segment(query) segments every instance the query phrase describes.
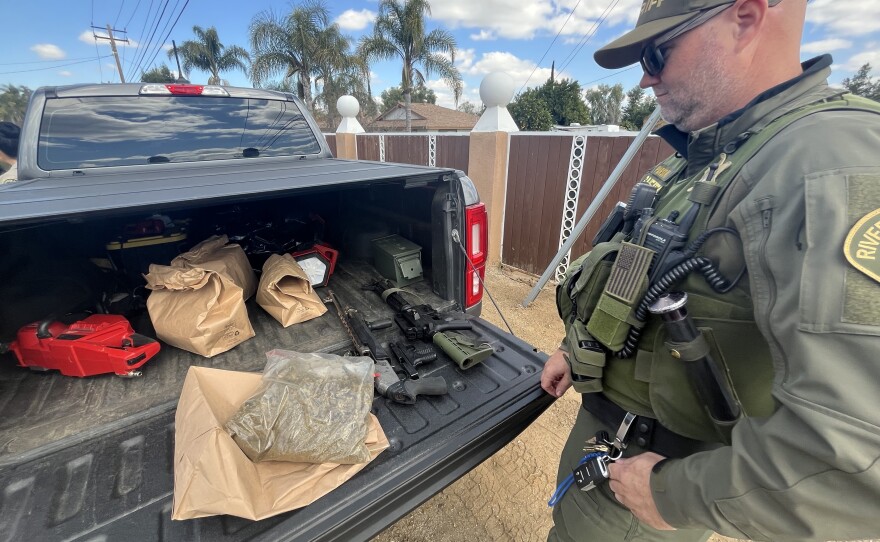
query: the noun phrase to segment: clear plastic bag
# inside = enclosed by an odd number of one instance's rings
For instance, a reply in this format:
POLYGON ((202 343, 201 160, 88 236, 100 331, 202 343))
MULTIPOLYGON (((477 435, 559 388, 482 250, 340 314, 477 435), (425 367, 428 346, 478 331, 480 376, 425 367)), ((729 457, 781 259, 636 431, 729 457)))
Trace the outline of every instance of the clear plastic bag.
POLYGON ((268 360, 262 378, 262 385, 225 424, 225 428, 246 455, 253 461, 283 461, 317 463, 357 464, 369 461, 370 454, 364 442, 367 434, 369 414, 373 397, 373 361, 367 357, 345 357, 329 354, 296 352, 276 349, 266 353, 268 360))

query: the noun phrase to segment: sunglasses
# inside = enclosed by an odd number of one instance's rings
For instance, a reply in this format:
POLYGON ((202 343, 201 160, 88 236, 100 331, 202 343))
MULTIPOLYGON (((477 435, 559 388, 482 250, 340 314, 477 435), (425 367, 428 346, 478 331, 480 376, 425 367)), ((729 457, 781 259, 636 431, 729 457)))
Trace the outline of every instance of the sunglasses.
POLYGON ((657 45, 652 42, 643 48, 640 59, 640 63, 643 70, 648 76, 656 76, 661 73, 665 66, 665 54, 668 49, 668 44, 657 45))

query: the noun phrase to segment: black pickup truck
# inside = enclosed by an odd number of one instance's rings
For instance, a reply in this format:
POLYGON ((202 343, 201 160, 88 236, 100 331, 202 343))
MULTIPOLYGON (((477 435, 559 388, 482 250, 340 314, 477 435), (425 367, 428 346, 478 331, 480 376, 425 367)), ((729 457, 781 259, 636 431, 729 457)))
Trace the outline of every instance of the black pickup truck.
MULTIPOLYGON (((366 248, 373 237, 397 234, 421 247, 422 280, 405 287, 407 293, 443 312, 462 311, 474 316, 474 326, 496 349, 484 363, 464 371, 444 357, 421 367, 423 374, 443 376, 449 384, 449 395, 421 397, 415 405, 401 405, 376 396, 373 409, 392 445, 350 481, 304 508, 255 523, 228 515, 172 522, 174 416, 184 377, 190 365, 261 372, 267 351, 278 348, 308 352, 344 353, 352 345, 332 309, 321 317, 285 329, 251 300, 247 307, 256 336, 229 351, 209 359, 163 344, 160 353, 141 368, 143 375, 127 379, 110 374, 79 378, 21 368, 12 353, 0 354, 0 541, 13 540, 235 540, 368 540, 499 450, 532 422, 551 402, 538 383, 545 356, 529 345, 479 318, 483 291, 474 274, 484 269, 486 214, 471 180, 458 170, 334 159, 314 120, 294 96, 270 91, 187 85, 126 84, 43 88, 33 94, 22 130, 17 182, 0 186, 0 343, 9 343, 22 325, 67 312, 95 293, 131 300, 148 292, 128 283, 107 294, 107 270, 94 277, 95 262, 118 264, 120 254, 109 254, 122 240, 165 224, 184 225, 175 232, 192 245, 213 233, 244 232, 242 239, 263 239, 272 251, 272 240, 296 227, 334 247, 340 255, 328 285, 340 299, 370 319, 391 317, 391 309, 361 285, 379 276, 366 248)), ((131 322, 138 333, 155 337, 148 315, 129 304, 131 322)), ((380 332, 382 341, 399 340, 400 330, 393 327, 380 332)))

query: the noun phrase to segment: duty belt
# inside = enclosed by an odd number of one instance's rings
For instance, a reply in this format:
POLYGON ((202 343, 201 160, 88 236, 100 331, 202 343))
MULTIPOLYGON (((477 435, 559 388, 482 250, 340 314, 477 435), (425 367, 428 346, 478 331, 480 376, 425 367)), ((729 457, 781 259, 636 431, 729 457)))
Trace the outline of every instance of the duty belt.
MULTIPOLYGON (((655 419, 643 416, 636 416, 630 426, 628 437, 629 443, 671 458, 682 458, 712 447, 712 444, 688 438, 673 432, 662 425, 655 419)), ((597 417, 600 421, 615 431, 629 413, 609 399, 602 393, 587 393, 582 395, 583 408, 597 417)))

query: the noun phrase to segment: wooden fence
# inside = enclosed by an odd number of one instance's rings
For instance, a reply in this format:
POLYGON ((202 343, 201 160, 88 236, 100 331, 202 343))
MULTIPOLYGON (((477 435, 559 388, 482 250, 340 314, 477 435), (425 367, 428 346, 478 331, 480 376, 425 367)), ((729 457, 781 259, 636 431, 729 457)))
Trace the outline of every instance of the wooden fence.
MULTIPOLYGON (((501 262, 536 275, 542 274, 587 207, 597 194, 634 139, 632 135, 549 133, 511 133, 509 151, 501 262)), ((467 172, 469 160, 469 134, 382 134, 370 133, 357 135, 358 159, 453 168, 467 172)), ((626 201, 632 187, 646 171, 672 153, 672 149, 658 137, 649 137, 597 212, 594 218, 573 246, 570 254, 572 258, 586 252, 599 226, 617 201, 626 201)), ((325 134, 332 153, 336 154, 335 134, 325 134)), ((564 270, 570 258, 566 257, 556 274, 564 270)))
MULTIPOLYGON (((533 274, 541 275, 563 242, 571 235, 575 225, 599 191, 634 139, 630 136, 516 133, 511 135, 504 223, 502 262, 533 274)), ((627 201, 631 188, 648 169, 672 153, 672 149, 656 137, 650 137, 643 145, 592 220, 573 246, 571 252, 573 257, 586 252, 600 225, 617 201, 627 201)), ((563 262, 562 271, 568 263, 567 258, 563 262)))

